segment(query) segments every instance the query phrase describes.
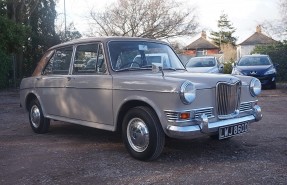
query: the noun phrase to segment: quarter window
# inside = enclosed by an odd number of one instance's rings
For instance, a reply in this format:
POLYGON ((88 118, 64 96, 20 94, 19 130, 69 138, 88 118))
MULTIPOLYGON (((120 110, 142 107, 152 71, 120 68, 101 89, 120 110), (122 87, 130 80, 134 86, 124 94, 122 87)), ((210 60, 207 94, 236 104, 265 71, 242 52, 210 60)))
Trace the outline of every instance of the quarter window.
POLYGON ((51 59, 50 59, 43 72, 44 75, 55 74, 59 74, 66 75, 69 73, 69 69, 71 61, 71 57, 73 52, 73 48, 72 47, 69 47, 65 48, 57 49, 51 59))

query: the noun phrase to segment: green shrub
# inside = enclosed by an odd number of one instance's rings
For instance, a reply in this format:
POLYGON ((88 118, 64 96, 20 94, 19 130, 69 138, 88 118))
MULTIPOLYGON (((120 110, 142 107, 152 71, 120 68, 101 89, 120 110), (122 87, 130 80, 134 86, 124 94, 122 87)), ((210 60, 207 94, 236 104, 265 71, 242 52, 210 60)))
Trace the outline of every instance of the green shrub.
POLYGON ((223 73, 226 74, 231 74, 232 70, 232 64, 235 62, 232 60, 230 60, 224 63, 223 73))
POLYGON ((252 53, 265 54, 269 55, 274 64, 280 64, 278 65, 280 66, 276 67, 277 71, 277 81, 287 81, 287 41, 282 41, 284 42, 278 42, 278 44, 269 45, 261 46, 257 46, 252 52, 252 53))

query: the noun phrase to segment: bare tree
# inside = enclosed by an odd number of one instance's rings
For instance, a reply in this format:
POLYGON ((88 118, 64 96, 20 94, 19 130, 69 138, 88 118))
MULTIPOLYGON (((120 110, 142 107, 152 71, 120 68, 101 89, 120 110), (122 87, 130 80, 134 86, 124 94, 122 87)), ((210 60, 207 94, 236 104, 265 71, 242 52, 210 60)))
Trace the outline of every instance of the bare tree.
POLYGON ((90 27, 91 31, 90 35, 111 36, 132 36, 152 38, 168 38, 186 35, 193 35, 198 26, 195 15, 193 13, 195 9, 186 7, 184 3, 179 3, 172 0, 142 0, 138 1, 132 0, 117 0, 117 2, 106 7, 105 11, 102 13, 97 13, 92 9, 90 12, 90 27))
POLYGON ((284 24, 285 30, 286 32, 287 28, 287 0, 280 0, 280 6, 281 10, 280 10, 282 22, 284 24))
POLYGON ((270 36, 274 36, 280 39, 286 39, 287 37, 287 0, 280 0, 278 4, 278 9, 280 13, 280 18, 276 20, 269 21, 265 21, 260 23, 263 28, 264 28, 266 34, 270 36))

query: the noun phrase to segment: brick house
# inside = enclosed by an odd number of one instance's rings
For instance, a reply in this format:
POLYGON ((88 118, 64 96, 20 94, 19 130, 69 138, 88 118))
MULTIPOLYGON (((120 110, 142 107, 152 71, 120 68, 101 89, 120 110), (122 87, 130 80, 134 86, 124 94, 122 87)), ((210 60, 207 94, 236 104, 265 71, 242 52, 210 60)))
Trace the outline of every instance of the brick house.
POLYGON ((207 40, 206 36, 206 32, 202 30, 201 37, 190 44, 184 48, 183 54, 186 55, 193 56, 191 57, 199 56, 210 55, 214 55, 219 54, 220 48, 214 44, 207 40))
POLYGON ((259 24, 256 28, 256 32, 244 41, 242 43, 238 44, 237 49, 237 59, 245 55, 249 55, 253 51, 255 47, 259 45, 263 45, 274 44, 278 42, 270 37, 267 36, 262 33, 262 30, 260 25, 259 24))

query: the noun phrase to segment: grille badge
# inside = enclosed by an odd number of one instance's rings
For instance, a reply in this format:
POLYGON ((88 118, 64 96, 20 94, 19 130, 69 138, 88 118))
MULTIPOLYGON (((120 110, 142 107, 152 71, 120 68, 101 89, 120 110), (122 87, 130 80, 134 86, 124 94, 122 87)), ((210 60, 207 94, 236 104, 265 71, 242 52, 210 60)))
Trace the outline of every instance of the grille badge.
POLYGON ((256 75, 258 73, 255 71, 251 71, 250 74, 252 75, 256 75))

